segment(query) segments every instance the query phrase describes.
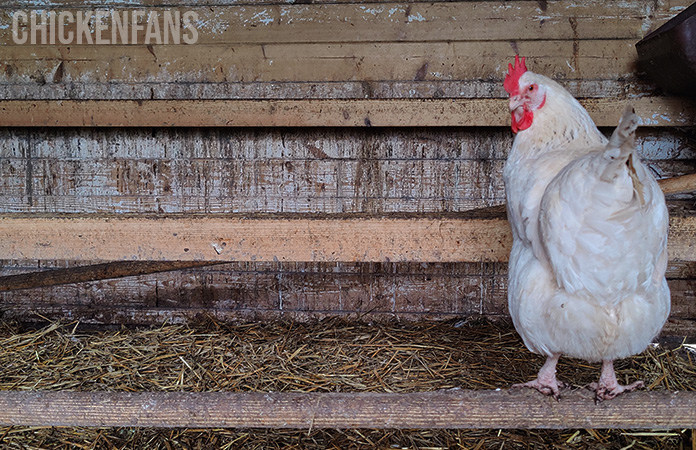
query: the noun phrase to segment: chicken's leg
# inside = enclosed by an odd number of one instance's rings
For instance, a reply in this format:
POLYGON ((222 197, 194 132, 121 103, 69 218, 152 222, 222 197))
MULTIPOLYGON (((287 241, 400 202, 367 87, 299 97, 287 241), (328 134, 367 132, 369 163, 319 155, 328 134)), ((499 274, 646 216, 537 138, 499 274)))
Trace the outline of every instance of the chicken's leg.
POLYGON ((619 395, 624 392, 629 392, 644 387, 643 381, 637 381, 629 385, 620 385, 617 381, 613 365, 613 360, 604 360, 602 363, 601 375, 598 383, 591 383, 590 388, 596 392, 596 398, 598 401, 611 399, 619 395))
POLYGON ((556 399, 560 399, 560 388, 565 386, 556 379, 556 366, 561 355, 556 353, 555 355, 548 357, 546 361, 540 370, 536 379, 525 383, 516 384, 511 387, 516 388, 532 388, 537 390, 543 394, 552 396, 556 399))

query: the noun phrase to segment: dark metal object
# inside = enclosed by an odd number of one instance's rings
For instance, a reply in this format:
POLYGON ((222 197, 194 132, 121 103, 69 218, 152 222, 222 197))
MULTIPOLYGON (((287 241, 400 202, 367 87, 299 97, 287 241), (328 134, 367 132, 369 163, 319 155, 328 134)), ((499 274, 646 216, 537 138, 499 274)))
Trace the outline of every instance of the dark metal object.
POLYGON ((652 32, 636 44, 640 69, 645 71, 657 84, 665 90, 675 94, 696 95, 696 2, 656 30, 652 32))

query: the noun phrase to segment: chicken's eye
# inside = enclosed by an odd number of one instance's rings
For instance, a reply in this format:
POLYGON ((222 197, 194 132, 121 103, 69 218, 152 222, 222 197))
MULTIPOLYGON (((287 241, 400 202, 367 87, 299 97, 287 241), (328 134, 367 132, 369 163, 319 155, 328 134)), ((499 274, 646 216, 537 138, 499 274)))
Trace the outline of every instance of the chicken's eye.
POLYGON ((530 85, 528 88, 529 92, 531 92, 535 90, 535 85, 530 85))

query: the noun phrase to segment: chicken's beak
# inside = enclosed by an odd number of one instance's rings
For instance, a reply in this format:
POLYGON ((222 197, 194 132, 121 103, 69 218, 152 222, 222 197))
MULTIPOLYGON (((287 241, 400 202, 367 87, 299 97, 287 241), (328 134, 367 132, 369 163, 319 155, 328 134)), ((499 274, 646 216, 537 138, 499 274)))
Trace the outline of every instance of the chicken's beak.
POLYGON ((515 95, 510 97, 509 101, 509 105, 510 111, 514 111, 524 106, 524 100, 521 96, 517 95, 515 95))
POLYGON ((517 121, 521 120, 524 114, 524 98, 518 95, 510 96, 509 104, 510 110, 513 116, 517 121))

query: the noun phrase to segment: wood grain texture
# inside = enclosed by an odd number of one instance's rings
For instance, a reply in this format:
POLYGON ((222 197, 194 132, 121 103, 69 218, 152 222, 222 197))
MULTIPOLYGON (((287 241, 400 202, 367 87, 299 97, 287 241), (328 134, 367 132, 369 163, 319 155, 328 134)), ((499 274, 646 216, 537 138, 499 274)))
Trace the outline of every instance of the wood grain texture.
MULTIPOLYGON (((638 1, 578 3, 552 2, 543 6, 536 2, 519 1, 501 5, 486 1, 470 2, 399 3, 395 2, 313 2, 309 4, 274 3, 255 5, 251 2, 217 2, 201 8, 201 1, 186 7, 182 1, 163 7, 157 3, 145 2, 109 3, 110 9, 121 13, 126 5, 128 13, 139 4, 157 14, 160 29, 164 29, 163 11, 195 12, 199 18, 191 22, 198 32, 197 44, 320 42, 458 41, 465 40, 491 41, 518 40, 571 40, 580 37, 584 39, 641 39, 648 29, 664 22, 688 2, 672 0, 651 5, 638 1), (515 27, 507 26, 511 21, 515 21, 515 27)), ((11 14, 15 9, 28 10, 26 3, 10 8, 5 3, 0 11, 0 23, 11 23, 11 14)), ((61 11, 75 12, 93 9, 84 3, 63 2, 61 11)), ((10 28, 0 29, 0 45, 14 45, 10 28)), ((103 22, 109 28, 101 37, 111 42, 111 18, 109 13, 103 22)), ((145 43, 145 29, 137 32, 137 42, 145 43)), ((65 32, 76 32, 75 23, 69 23, 65 32)), ((90 35, 94 41, 95 33, 92 25, 90 35)))
MULTIPOLYGON (((478 265, 470 263, 450 264, 452 273, 439 273, 436 264, 411 264, 420 268, 420 273, 405 271, 402 265, 383 264, 379 265, 361 264, 358 273, 342 273, 340 264, 308 265, 297 263, 295 268, 269 271, 260 265, 241 272, 233 266, 225 265, 215 270, 195 269, 21 290, 0 292, 2 319, 23 323, 44 323, 48 321, 75 321, 96 326, 157 326, 163 323, 197 323, 211 319, 220 322, 271 320, 291 320, 304 321, 335 317, 350 319, 385 321, 397 319, 409 321, 471 319, 482 317, 508 321, 506 268, 501 264, 472 272, 478 265)), ((674 279, 672 274, 667 275, 673 304, 670 316, 661 336, 696 336, 696 327, 693 294, 696 284, 693 279, 674 279)))
MULTIPOLYGON (((272 0, 178 0, 175 5, 182 6, 208 6, 213 7, 230 6, 272 5, 285 4, 272 0)), ((99 6, 103 6, 104 1, 94 0, 50 0, 42 3, 57 7, 90 9, 99 6)), ((109 5, 115 8, 140 7, 162 7, 162 2, 158 0, 110 0, 109 5)), ((360 5, 383 4, 395 3, 392 0, 372 0, 368 1, 358 0, 315 0, 315 4, 352 3, 360 5)), ((26 0, 6 0, 2 5, 2 9, 11 9, 26 8, 26 0)), ((631 0, 622 3, 621 8, 650 8, 639 0, 631 0)), ((679 6, 684 4, 678 0, 663 2, 673 10, 680 11, 679 6)), ((536 5, 539 11, 543 11, 544 6, 533 1, 515 1, 521 5, 525 4, 536 5)), ((484 0, 472 3, 486 4, 490 2, 484 0)), ((428 1, 419 1, 411 2, 415 4, 432 2, 428 1)), ((598 6, 604 2, 597 2, 598 6)), ((589 5, 594 6, 595 2, 589 5)), ((550 5, 546 5, 547 10, 550 5)))
MULTIPOLYGON (((361 318, 365 320, 444 320, 483 316, 498 319, 507 317, 506 263, 279 263, 239 262, 184 270, 5 292, 0 292, 1 313, 4 320, 14 320, 23 323, 42 323, 46 320, 75 320, 96 326, 156 326, 164 322, 183 323, 212 319, 220 322, 244 320, 248 321, 279 319, 305 321, 330 317, 361 318)), ((670 262, 667 273, 672 299, 672 312, 663 332, 663 336, 696 336, 696 323, 692 319, 696 314, 693 300, 695 263, 670 262)), ((91 263, 87 261, 75 262, 41 261, 2 261, 2 273, 8 275, 91 263)))
POLYGON ((660 180, 659 183, 661 188, 665 194, 670 195, 685 193, 691 193, 696 192, 696 173, 683 176, 660 180))
MULTIPOLYGON (((0 291, 23 289, 98 280, 103 279, 114 278, 198 267, 208 263, 188 262, 179 261, 169 262, 135 261, 120 262, 68 268, 30 273, 23 273, 0 276, 0 291)), ((660 180, 659 184, 665 195, 696 191, 696 176, 692 174, 679 177, 660 180)), ((681 216, 673 219, 673 228, 681 226, 681 216)), ((501 213, 501 207, 488 208, 494 214, 501 213)), ((677 260, 684 255, 680 252, 677 260)), ((276 256, 274 260, 279 260, 276 256)))
POLYGON ((36 272, 0 276, 0 291, 6 291, 59 285, 106 279, 110 279, 179 270, 208 265, 204 262, 187 262, 177 261, 163 262, 141 261, 122 261, 117 262, 61 269, 47 270, 36 272))
MULTIPOLYGON (((226 82, 163 81, 153 82, 142 81, 130 82, 114 81, 102 82, 96 81, 53 83, 24 82, 20 80, 13 80, 0 84, 0 98, 19 100, 183 100, 188 99, 211 100, 265 100, 310 99, 382 99, 499 98, 503 96, 501 80, 399 80, 306 81, 265 82, 261 81, 226 82)), ((614 98, 618 101, 628 98, 656 95, 655 86, 643 78, 591 80, 577 79, 557 80, 577 98, 614 98)))
POLYGON ((87 426, 110 427, 183 427, 292 428, 296 429, 343 428, 475 429, 480 428, 616 428, 621 429, 696 428, 696 392, 634 392, 597 404, 589 391, 574 391, 557 401, 528 390, 474 391, 475 390, 454 390, 401 394, 373 393, 300 393, 152 392, 130 393, 108 392, 26 392, 8 391, 0 393, 0 424, 6 426, 87 426))
POLYGON ((86 257, 92 260, 227 261, 454 261, 478 260, 494 261, 506 258, 510 245, 509 226, 504 218, 472 219, 402 218, 293 219, 273 218, 249 219, 230 217, 176 218, 120 217, 97 218, 91 217, 67 217, 39 218, 0 216, 0 259, 55 259, 78 260, 86 257))
MULTIPOLYGON (((150 261, 208 261, 405 262, 507 261, 512 241, 508 222, 502 214, 497 216, 437 218, 417 216, 404 217, 292 218, 188 217, 68 216, 46 217, 27 215, 0 215, 0 259, 98 260, 109 261, 141 260, 150 261)), ((669 253, 672 261, 696 261, 696 216, 677 216, 670 219, 669 253)))
MULTIPOLYGON (((6 99, 115 99, 286 98, 396 98, 415 97, 492 98, 505 96, 501 85, 507 62, 517 52, 527 55, 530 69, 566 83, 575 96, 623 98, 656 94, 654 84, 637 77, 634 43, 690 4, 685 0, 674 0, 649 4, 640 1, 551 3, 520 1, 500 5, 494 2, 361 2, 327 1, 293 4, 262 0, 256 1, 174 2, 165 6, 148 0, 109 3, 109 9, 122 12, 140 8, 162 15, 163 11, 196 12, 198 39, 195 45, 161 45, 143 40, 145 31, 139 32, 137 45, 13 45, 11 16, 16 9, 29 10, 26 2, 3 3, 0 7, 0 43, 3 47, 3 59, 0 65, 0 95, 6 99)), ((53 1, 41 7, 65 11, 90 11, 101 5, 95 2, 53 1)))
MULTIPOLYGON (((459 212, 503 203, 505 199, 501 168, 514 137, 508 128, 324 128, 127 128, 35 128, 0 128, 0 210, 6 212, 47 213, 316 213, 339 214, 343 213, 440 212, 459 212)), ((637 148, 640 156, 659 177, 673 177, 692 172, 696 149, 692 148, 687 134, 663 127, 638 129, 637 148)))
MULTIPOLYGON (((145 46, 98 45, 76 46, 49 45, 37 46, 10 46, 3 49, 4 70, 0 70, 0 83, 48 84, 110 82, 131 83, 189 82, 208 83, 275 82, 419 81, 498 80, 495 93, 503 95, 502 82, 507 70, 506 62, 514 58, 515 52, 507 41, 482 42, 468 41, 341 43, 319 43, 310 41, 296 44, 204 44, 188 46, 163 45, 145 46)), ((528 63, 530 70, 561 80, 596 79, 636 79, 635 40, 520 41, 518 51, 526 55, 545 55, 537 58, 531 56, 528 63)))
MULTIPOLYGON (((0 101, 0 126, 11 127, 34 126, 85 127, 272 127, 436 127, 508 126, 510 121, 506 102, 500 99, 362 100, 211 100, 109 101, 36 100, 32 101, 12 100, 0 101)), ((646 126, 696 126, 696 106, 689 100, 676 97, 634 99, 630 101, 646 126)), ((588 99, 582 102, 598 126, 615 126, 626 103, 610 99, 588 99)))

